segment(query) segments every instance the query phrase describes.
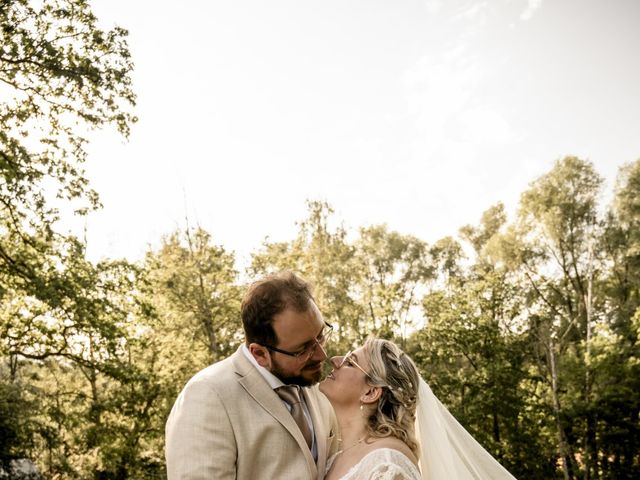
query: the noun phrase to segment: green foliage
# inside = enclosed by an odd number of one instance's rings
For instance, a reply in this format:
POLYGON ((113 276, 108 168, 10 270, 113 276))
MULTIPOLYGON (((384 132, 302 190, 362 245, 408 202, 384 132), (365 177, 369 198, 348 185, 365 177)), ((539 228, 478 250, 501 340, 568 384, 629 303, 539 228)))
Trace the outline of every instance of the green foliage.
POLYGON ((446 262, 439 262, 439 282, 422 298, 426 326, 414 334, 409 343, 409 350, 423 370, 423 374, 439 397, 474 436, 518 478, 551 478, 555 468, 551 459, 541 462, 549 454, 545 450, 545 438, 539 428, 546 422, 546 412, 536 399, 538 383, 528 368, 526 350, 527 337, 522 304, 521 287, 509 271, 492 263, 486 252, 506 220, 502 206, 498 205, 484 213, 479 226, 466 226, 461 229, 461 236, 470 243, 476 253, 475 263, 470 263, 463 257, 461 247, 455 248, 452 238, 435 243, 449 245, 448 251, 457 253, 448 255, 446 262))
POLYGON ((98 205, 98 195, 90 189, 81 167, 86 157, 85 146, 89 130, 113 124, 121 134, 128 136, 130 124, 136 120, 126 109, 135 102, 130 79, 132 64, 125 39, 127 31, 117 28, 110 31, 101 31, 87 1, 78 0, 31 2, 27 0, 0 0, 0 195, 0 300, 6 295, 27 295, 46 305, 63 308, 74 300, 64 297, 70 293, 56 273, 58 246, 66 242, 55 235, 55 223, 58 217, 57 207, 63 203, 74 206, 77 213, 82 214, 98 205))
POLYGON ((597 403, 597 414, 603 419, 596 434, 605 452, 606 468, 621 478, 631 478, 640 474, 638 451, 640 447, 640 430, 638 426, 638 413, 640 409, 640 345, 638 341, 640 313, 640 202, 640 160, 622 168, 619 175, 613 203, 607 215, 604 232, 599 244, 611 267, 603 276, 602 289, 607 303, 606 316, 600 327, 605 333, 597 345, 597 355, 593 356, 594 369, 603 376, 602 381, 605 387, 598 392, 597 403))
POLYGON ((396 232, 389 232, 386 225, 360 228, 360 236, 356 242, 357 258, 363 272, 362 289, 362 300, 371 333, 386 338, 391 338, 399 333, 403 339, 406 335, 408 330, 414 327, 412 315, 419 304, 420 292, 433 277, 432 263, 426 243, 413 236, 400 234, 396 232))
POLYGON ((249 275, 254 278, 282 270, 291 270, 299 273, 312 284, 315 298, 326 320, 337 327, 337 341, 333 348, 337 352, 345 348, 350 349, 356 341, 365 335, 366 328, 362 323, 364 308, 358 301, 361 272, 357 261, 355 248, 347 241, 347 231, 341 226, 332 227, 331 223, 333 211, 326 202, 311 201, 307 203, 308 217, 299 223, 298 236, 291 242, 265 243, 260 250, 253 255, 249 275))
MULTIPOLYGON (((44 471, 72 478, 85 478, 99 472, 102 478, 125 478, 129 473, 139 470, 144 459, 140 449, 148 441, 154 441, 154 451, 161 447, 161 429, 156 427, 164 418, 166 406, 159 404, 160 393, 167 389, 154 370, 153 354, 148 337, 149 309, 136 293, 140 282, 139 269, 124 262, 105 262, 95 265, 86 261, 80 243, 68 241, 56 248, 65 254, 53 259, 55 275, 50 276, 52 292, 47 302, 12 291, 0 314, 0 326, 3 332, 2 348, 8 367, 2 378, 2 392, 7 404, 19 387, 15 420, 9 425, 15 433, 12 448, 4 451, 5 459, 36 452, 47 452, 46 456, 38 455, 44 471)), ((161 469, 161 460, 155 455, 156 470, 161 469)))
MULTIPOLYGON (((640 161, 622 170, 611 210, 598 217, 599 178, 590 164, 571 157, 560 161, 523 194, 518 217, 510 223, 501 204, 487 209, 476 226, 463 226, 459 239, 447 237, 429 245, 415 237, 376 226, 357 229, 352 239, 344 226, 336 226, 331 207, 323 202, 308 202, 308 216, 300 222, 297 236, 291 242, 263 243, 247 272, 250 278, 283 269, 295 269, 314 284, 316 298, 327 320, 338 326, 338 334, 329 354, 350 349, 372 333, 401 342, 440 398, 475 437, 519 478, 635 478, 639 472, 640 350, 637 339, 640 331, 637 195, 640 161)), ((138 265, 107 261, 95 265, 85 259, 83 246, 73 238, 41 237, 37 248, 18 240, 10 246, 37 265, 39 284, 5 271, 2 283, 4 300, 0 309, 1 350, 5 363, 0 384, 0 452, 4 461, 21 455, 37 459, 46 475, 68 478, 163 478, 163 423, 182 385, 196 370, 231 353, 242 340, 239 308, 241 291, 233 255, 213 243, 211 235, 200 228, 171 233, 138 265)))
MULTIPOLYGON (((123 29, 101 30, 86 0, 0 0, 0 300, 0 464, 19 457, 33 458, 48 478, 164 478, 163 442, 164 422, 181 387, 195 371, 232 353, 242 340, 239 310, 242 290, 233 254, 214 244, 209 233, 199 228, 173 232, 137 266, 124 261, 88 262, 81 241, 54 233, 60 202, 75 206, 80 215, 99 204, 82 171, 88 132, 112 124, 126 138, 135 119, 128 109, 135 104, 130 77, 132 65, 123 29)), ((517 218, 510 222, 501 203, 487 209, 477 225, 461 227, 459 238, 446 237, 431 245, 414 236, 389 230, 385 225, 360 227, 351 233, 335 221, 329 204, 312 200, 293 240, 264 244, 253 256, 247 275, 252 278, 283 269, 296 270, 313 284, 317 302, 328 321, 339 327, 330 353, 348 350, 371 334, 395 339, 409 352, 436 393, 473 435, 519 478, 614 479, 640 477, 640 161, 625 166, 620 173, 613 202, 606 212, 598 203, 602 180, 588 161, 566 156, 523 192, 517 218)))
POLYGON ((412 326, 414 310, 419 306, 421 290, 425 288, 431 277, 430 257, 426 244, 414 237, 389 231, 385 225, 359 229, 359 237, 351 243, 347 237, 347 231, 341 226, 331 228, 331 216, 334 212, 329 205, 323 202, 308 202, 308 218, 300 222, 298 236, 291 242, 266 244, 254 255, 249 275, 255 276, 285 269, 297 271, 313 284, 316 299, 326 320, 338 326, 338 340, 334 348, 339 351, 362 343, 367 336, 376 335, 388 338, 399 337, 401 341, 412 326))
POLYGON ((336 317, 331 305, 320 307, 338 321, 343 337, 336 347, 346 349, 371 333, 400 340, 416 361, 438 395, 483 445, 520 478, 632 478, 638 468, 638 364, 637 329, 632 318, 638 307, 637 205, 640 161, 622 170, 612 209, 603 217, 598 214, 601 179, 590 163, 571 156, 558 161, 549 172, 533 182, 523 194, 517 219, 510 223, 501 203, 485 211, 478 225, 461 227, 460 238, 471 246, 471 252, 450 236, 430 246, 413 237, 392 232, 383 226, 363 227, 350 243, 343 227, 329 229, 332 211, 326 203, 312 202, 295 241, 265 245, 254 257, 252 276, 284 268, 296 270, 313 279, 323 299, 328 285, 341 285, 331 297, 336 305, 353 305, 350 316, 336 317))
MULTIPOLYGON (((213 245, 210 234, 199 228, 174 233, 164 238, 158 251, 148 253, 145 262, 148 284, 146 292, 150 304, 154 306, 158 318, 155 328, 176 344, 184 342, 183 359, 176 355, 175 365, 183 364, 193 372, 193 368, 201 367, 225 357, 236 349, 242 338, 239 316, 241 294, 238 286, 233 254, 227 253, 222 247, 213 245)), ((167 351, 175 351, 170 346, 167 351)))
POLYGON ((0 105, 0 168, 4 181, 0 185, 3 224, 1 231, 22 231, 26 224, 34 230, 46 229, 56 217, 55 208, 48 203, 52 194, 68 200, 84 198, 89 203, 82 208, 97 206, 97 195, 90 189, 80 167, 86 156, 84 149, 87 129, 112 124, 124 135, 128 136, 130 124, 136 120, 125 108, 135 103, 130 77, 132 64, 125 39, 127 32, 119 28, 108 31, 100 30, 88 2, 81 0, 61 0, 38 3, 25 0, 1 0, 0 7, 1 48, 0 53, 0 89, 2 101, 0 105))
POLYGON ((37 452, 33 440, 36 433, 36 429, 32 419, 37 406, 35 401, 28 399, 28 392, 32 387, 29 378, 16 378, 11 382, 7 381, 9 373, 3 365, 0 374, 0 466, 5 465, 8 459, 29 457, 37 452))
POLYGON ((123 262, 107 262, 95 266, 85 260, 83 246, 75 239, 55 234, 58 207, 64 203, 74 206, 80 215, 99 204, 97 194, 90 189, 81 167, 86 157, 85 146, 89 130, 113 124, 125 137, 134 118, 127 110, 135 101, 129 77, 132 67, 123 29, 104 31, 97 27, 97 21, 86 1, 68 0, 38 2, 0 0, 0 12, 0 353, 4 364, 0 381, 0 424, 5 433, 0 451, 2 461, 21 456, 42 459, 50 476, 64 471, 69 476, 84 476, 100 469, 85 456, 88 448, 81 422, 83 383, 79 378, 95 381, 96 393, 99 377, 123 382, 125 378, 123 364, 130 318, 137 309, 132 292, 135 269, 123 262), (65 385, 56 384, 60 371, 73 371, 65 385), (83 467, 74 460, 73 450, 81 453, 83 467))

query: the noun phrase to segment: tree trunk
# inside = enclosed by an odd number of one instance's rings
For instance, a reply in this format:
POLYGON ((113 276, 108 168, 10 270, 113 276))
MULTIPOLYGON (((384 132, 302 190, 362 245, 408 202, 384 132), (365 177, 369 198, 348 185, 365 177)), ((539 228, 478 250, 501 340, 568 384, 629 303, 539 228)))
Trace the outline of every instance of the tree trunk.
POLYGON ((586 338, 585 361, 585 385, 584 392, 586 411, 586 426, 584 442, 585 448, 585 453, 584 457, 585 465, 585 480, 597 479, 599 477, 598 472, 598 458, 596 434, 596 420, 593 412, 591 408, 592 373, 591 368, 591 341, 592 333, 591 329, 592 319, 592 299, 593 277, 593 260, 592 247, 590 244, 589 251, 587 282, 587 291, 583 298, 584 299, 586 314, 586 338))
POLYGON ((555 354, 555 346, 550 335, 548 342, 549 364, 551 375, 552 386, 553 408, 557 430, 559 451, 561 455, 564 479, 569 480, 573 480, 571 453, 570 447, 568 443, 562 423, 561 416, 561 408, 559 396, 558 375, 555 354))

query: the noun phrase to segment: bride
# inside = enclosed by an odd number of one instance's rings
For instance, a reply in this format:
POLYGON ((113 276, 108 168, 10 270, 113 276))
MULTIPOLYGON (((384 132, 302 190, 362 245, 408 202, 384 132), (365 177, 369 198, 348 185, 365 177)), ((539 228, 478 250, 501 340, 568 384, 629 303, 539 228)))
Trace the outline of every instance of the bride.
POLYGON ((419 374, 412 360, 393 342, 380 339, 368 339, 362 347, 345 355, 331 358, 333 371, 320 385, 320 389, 327 397, 335 409, 342 437, 341 450, 328 460, 325 480, 491 480, 515 480, 513 476, 474 440, 437 399, 419 374))

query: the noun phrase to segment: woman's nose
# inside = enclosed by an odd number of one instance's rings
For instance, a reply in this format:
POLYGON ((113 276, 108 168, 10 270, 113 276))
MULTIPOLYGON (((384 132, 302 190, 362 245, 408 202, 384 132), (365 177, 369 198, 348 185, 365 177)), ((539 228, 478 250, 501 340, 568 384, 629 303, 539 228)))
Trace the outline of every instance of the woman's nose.
POLYGON ((340 366, 341 361, 342 357, 340 356, 334 356, 329 359, 330 364, 331 364, 334 369, 338 369, 340 366))

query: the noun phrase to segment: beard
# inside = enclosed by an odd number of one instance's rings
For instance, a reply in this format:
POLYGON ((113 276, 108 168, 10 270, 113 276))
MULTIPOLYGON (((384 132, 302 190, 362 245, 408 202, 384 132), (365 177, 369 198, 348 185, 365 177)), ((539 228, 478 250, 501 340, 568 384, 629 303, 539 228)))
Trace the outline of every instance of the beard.
POLYGON ((292 385, 297 385, 303 387, 314 385, 319 382, 322 376, 322 369, 310 373, 308 370, 312 370, 323 363, 322 361, 307 362, 297 374, 294 374, 282 368, 272 356, 272 364, 271 373, 278 378, 285 384, 292 385), (305 369, 307 371, 307 375, 305 377, 305 369))

